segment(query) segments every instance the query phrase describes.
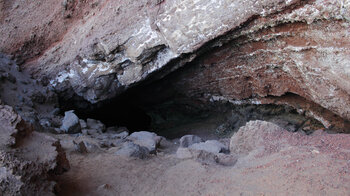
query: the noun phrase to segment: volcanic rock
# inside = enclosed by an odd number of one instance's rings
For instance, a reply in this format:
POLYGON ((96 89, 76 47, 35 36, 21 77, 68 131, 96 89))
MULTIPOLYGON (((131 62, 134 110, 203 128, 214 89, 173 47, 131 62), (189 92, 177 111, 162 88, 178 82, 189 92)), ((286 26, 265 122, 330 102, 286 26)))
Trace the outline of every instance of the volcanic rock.
POLYGON ((246 155, 253 151, 261 151, 276 152, 282 147, 281 140, 274 141, 268 139, 272 134, 274 138, 275 137, 282 136, 282 134, 286 134, 286 130, 280 127, 275 124, 269 122, 256 120, 258 121, 250 121, 244 126, 239 129, 239 131, 232 136, 230 142, 230 151, 235 154, 242 155, 246 155))
POLYGON ((215 153, 223 153, 228 151, 228 147, 223 144, 220 142, 216 140, 206 140, 208 141, 193 144, 187 148, 208 152, 215 153))
POLYGON ((69 164, 61 147, 60 143, 53 138, 44 134, 33 131, 33 127, 27 123, 17 114, 13 110, 10 106, 0 105, 0 158, 0 165, 2 166, 0 169, 0 191, 2 195, 54 195, 53 190, 55 183, 51 181, 53 177, 69 169, 69 164))
POLYGON ((180 138, 180 147, 186 148, 187 147, 191 146, 193 144, 203 142, 202 138, 199 137, 194 135, 186 135, 180 138))
POLYGON ((68 133, 72 134, 81 132, 81 128, 79 118, 75 115, 73 110, 65 112, 64 120, 63 118, 61 129, 67 133, 68 133))
POLYGON ((154 133, 145 131, 140 131, 142 132, 135 132, 130 135, 127 139, 130 140, 136 144, 146 148, 148 149, 150 153, 155 153, 157 148, 159 145, 162 138, 154 133))
POLYGON ((142 159, 146 158, 150 152, 147 148, 133 143, 134 142, 125 142, 122 147, 121 149, 116 152, 116 155, 119 155, 129 157, 136 157, 142 159))

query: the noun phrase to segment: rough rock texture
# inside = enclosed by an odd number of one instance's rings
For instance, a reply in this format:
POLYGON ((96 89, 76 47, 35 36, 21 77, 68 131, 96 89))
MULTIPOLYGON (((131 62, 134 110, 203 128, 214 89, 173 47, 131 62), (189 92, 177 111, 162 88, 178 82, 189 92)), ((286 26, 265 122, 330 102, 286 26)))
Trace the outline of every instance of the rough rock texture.
POLYGON ((208 141, 193 144, 188 148, 198 150, 214 153, 221 153, 226 152, 228 151, 228 147, 227 147, 223 144, 220 142, 216 140, 206 140, 208 141))
MULTIPOLYGON (((273 13, 297 2, 295 1, 277 1, 279 2, 269 0, 259 1, 215 1, 167 1, 157 4, 153 1, 144 1, 104 1, 98 3, 98 8, 86 15, 70 29, 58 43, 48 49, 35 62, 31 63, 33 68, 37 68, 41 75, 48 75, 52 85, 61 90, 71 86, 75 93, 94 103, 114 96, 125 88, 142 80, 155 71, 160 69, 173 60, 188 53, 192 53, 208 41, 237 27, 255 15, 264 15, 273 13), (242 5, 246 9, 241 9, 242 5)), ((194 58, 195 54, 189 55, 178 63, 177 67, 194 58)))
POLYGON ((86 124, 87 124, 87 128, 91 129, 95 129, 99 131, 100 132, 104 132, 106 128, 104 124, 98 120, 93 119, 89 119, 88 117, 86 124))
POLYGON ((40 124, 45 127, 54 126, 52 118, 53 111, 57 111, 58 102, 56 94, 49 90, 49 88, 43 86, 35 80, 27 73, 23 72, 19 66, 8 56, 0 53, 0 98, 4 103, 4 104, 12 106, 21 117, 35 126, 36 130, 38 130, 40 124))
POLYGON ((203 139, 197 136, 193 135, 186 135, 182 137, 181 136, 179 143, 180 141, 180 147, 186 147, 184 148, 191 146, 193 144, 203 142, 203 139))
POLYGON ((180 77, 176 86, 190 96, 216 100, 227 100, 236 101, 249 98, 257 98, 251 102, 260 103, 260 97, 279 96, 289 93, 293 93, 313 102, 346 119, 350 119, 349 107, 342 107, 350 104, 349 91, 349 37, 350 2, 346 0, 335 1, 323 0, 257 1, 253 0, 239 1, 196 1, 192 0, 180 1, 111 1, 67 1, 63 2, 39 1, 29 3, 17 1, 6 2, 1 0, 1 44, 0 51, 15 54, 15 58, 44 81, 50 82, 51 86, 67 98, 74 96, 72 92, 93 103, 113 97, 157 72, 156 78, 161 77, 198 57, 193 66, 180 77), (23 21, 18 18, 34 19, 31 21, 23 21), (52 9, 46 9, 49 5, 52 9))
POLYGON ((53 195, 53 189, 55 184, 52 180, 57 174, 61 174, 69 168, 69 164, 61 147, 59 142, 54 139, 53 138, 40 133, 34 132, 32 126, 28 124, 17 114, 13 110, 10 106, 0 105, 0 188, 1 195, 53 195))
POLYGON ((261 103, 260 98, 268 96, 279 96, 289 93, 293 93, 313 102, 346 119, 350 119, 350 108, 342 106, 350 104, 349 93, 349 38, 350 2, 346 0, 333 1, 329 0, 293 0, 287 1, 257 0, 233 1, 224 0, 216 1, 196 1, 192 0, 180 1, 109 1, 105 0, 91 1, 38 1, 29 3, 20 1, 0 2, 1 13, 0 20, 1 27, 0 52, 13 53, 18 62, 25 62, 23 66, 50 85, 66 98, 70 98, 76 94, 92 103, 114 97, 128 88, 153 75, 157 78, 162 77, 196 58, 194 64, 177 79, 176 87, 190 96, 214 100, 229 100, 233 102, 249 98, 256 98, 250 102, 261 103))
POLYGON ((135 144, 131 142, 125 142, 121 148, 114 154, 127 157, 136 157, 142 159, 147 158, 147 155, 148 157, 150 150, 149 152, 148 148, 135 144))
POLYGON ((147 148, 150 153, 155 153, 157 148, 159 145, 162 139, 161 137, 156 135, 155 133, 145 131, 141 131, 139 132, 135 132, 130 135, 127 139, 135 143, 136 144, 141 146, 147 148))
POLYGON ((234 166, 237 161, 237 155, 233 154, 226 154, 215 152, 210 152, 206 150, 189 148, 184 148, 180 147, 176 152, 176 157, 180 159, 194 159, 202 164, 211 165, 233 166, 234 166))
POLYGON ((267 149, 264 148, 266 143, 266 137, 271 136, 277 137, 282 135, 285 131, 284 129, 272 123, 264 121, 258 121, 252 121, 248 122, 245 126, 241 127, 238 132, 233 135, 230 142, 230 152, 236 154, 242 155, 246 155, 255 150, 265 151, 272 150, 279 150, 279 146, 276 144, 280 144, 282 142, 279 140, 273 141, 269 141, 267 149), (264 149, 258 149, 262 147, 264 149))
POLYGON ((61 129, 66 133, 77 133, 81 132, 81 127, 80 123, 79 118, 75 115, 73 110, 65 112, 65 115, 63 119, 61 129))

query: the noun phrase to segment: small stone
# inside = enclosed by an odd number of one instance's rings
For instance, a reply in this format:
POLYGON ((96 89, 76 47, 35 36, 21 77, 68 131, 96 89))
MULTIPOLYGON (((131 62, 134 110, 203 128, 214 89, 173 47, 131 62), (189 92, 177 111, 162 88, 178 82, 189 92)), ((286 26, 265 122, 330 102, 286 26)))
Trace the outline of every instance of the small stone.
POLYGON ((135 144, 132 142, 125 142, 120 150, 119 150, 114 154, 129 157, 136 157, 142 159, 147 158, 148 154, 149 154, 149 150, 145 147, 135 144))
POLYGON ((82 141, 81 141, 78 143, 76 143, 73 139, 73 142, 75 146, 75 149, 79 152, 84 154, 89 152, 88 151, 86 146, 84 142, 82 141))
POLYGON ((192 145, 193 144, 203 142, 202 138, 199 137, 194 135, 186 135, 180 138, 180 147, 186 148, 192 145))
POLYGON ((81 133, 84 135, 88 135, 88 130, 86 129, 81 129, 81 133))
POLYGON ((87 122, 87 128, 92 129, 98 130, 102 132, 104 132, 106 128, 105 127, 105 126, 101 121, 93 119, 89 119, 88 117, 87 122))
POLYGON ((135 132, 130 135, 127 139, 128 139, 132 141, 136 144, 147 148, 151 153, 155 153, 156 152, 156 148, 158 147, 160 142, 162 138, 158 136, 154 133, 149 132, 145 131, 140 131, 142 132, 135 132))
POLYGON ((89 129, 84 129, 83 128, 84 132, 83 134, 90 135, 98 135, 103 133, 101 131, 96 129, 88 128, 89 129))
POLYGON ((41 126, 46 127, 51 127, 51 123, 50 123, 49 119, 47 119, 43 118, 45 119, 40 119, 39 123, 40 123, 41 126))
POLYGON ((230 155, 219 153, 214 153, 202 150, 198 150, 189 148, 183 148, 179 147, 176 153, 177 158, 182 159, 191 159, 193 158, 199 162, 203 164, 216 164, 226 166, 234 166, 237 161, 237 157, 238 156, 229 154, 230 155))
POLYGON ((80 122, 81 129, 86 129, 87 128, 87 124, 83 119, 79 119, 79 124, 80 122))
POLYGON ((207 140, 209 141, 198 143, 196 143, 188 147, 191 149, 200 150, 213 153, 223 153, 228 152, 228 147, 227 147, 223 144, 220 142, 216 140, 207 140))
POLYGON ((81 132, 81 126, 80 128, 79 118, 75 115, 73 110, 65 112, 65 114, 64 119, 63 119, 61 128, 64 132, 72 134, 81 132))
POLYGON ((100 147, 103 148, 108 148, 115 147, 115 145, 113 141, 108 141, 110 140, 105 141, 107 140, 103 140, 98 142, 100 147))

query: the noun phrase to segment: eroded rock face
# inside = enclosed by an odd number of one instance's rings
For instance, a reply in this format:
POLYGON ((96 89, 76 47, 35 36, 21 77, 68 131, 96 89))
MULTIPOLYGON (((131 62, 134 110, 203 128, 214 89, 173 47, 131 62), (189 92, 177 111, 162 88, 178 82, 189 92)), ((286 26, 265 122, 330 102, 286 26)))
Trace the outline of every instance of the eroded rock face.
POLYGON ((87 17, 85 22, 78 25, 64 37, 62 41, 53 48, 48 50, 38 61, 39 67, 50 64, 50 66, 45 68, 45 74, 50 74, 51 84, 58 89, 63 90, 68 87, 73 87, 74 92, 93 103, 113 97, 124 89, 146 78, 152 73, 162 68, 172 60, 178 58, 187 53, 194 53, 177 63, 176 68, 196 57, 195 51, 208 41, 237 27, 254 15, 261 15, 275 12, 296 2, 274 1, 221 1, 189 1, 165 1, 157 5, 151 1, 123 2, 106 2, 95 15, 87 17), (63 64, 68 64, 65 71, 63 64), (59 85, 66 80, 67 84, 59 85), (242 10, 243 5, 246 9, 242 10))
MULTIPOLYGON (((41 14, 50 16, 43 21, 33 22, 46 26, 41 30, 22 23, 13 26, 23 3, 16 1, 9 3, 1 2, 2 15, 1 20, 3 36, 0 51, 16 54, 18 59, 27 63, 23 65, 48 83, 67 98, 74 96, 72 92, 92 103, 96 103, 113 97, 153 75, 156 79, 162 77, 196 58, 194 65, 176 79, 175 86, 189 96, 211 100, 229 100, 233 102, 255 97, 254 103, 262 103, 261 98, 268 96, 279 96, 289 93, 294 93, 321 106, 346 119, 350 119, 349 107, 343 107, 350 104, 349 93, 349 39, 350 2, 346 0, 338 1, 320 0, 308 1, 292 0, 288 1, 256 0, 236 1, 221 0, 217 1, 196 1, 192 0, 180 1, 104 1, 66 1, 61 5, 55 2, 55 9, 49 14, 45 11, 32 14, 25 12, 26 16, 41 14), (63 25, 63 30, 53 31, 44 39, 38 39, 44 32, 57 29, 57 25, 63 25), (31 32, 16 41, 15 35, 24 30, 31 32), (37 52, 28 56, 28 44, 37 52)), ((35 7, 42 11, 49 3, 49 1, 32 3, 25 10, 29 11, 35 7)))
MULTIPOLYGON (((175 81, 179 81, 176 85, 190 96, 206 98, 213 101, 228 100, 235 104, 245 103, 237 100, 256 98, 246 102, 258 104, 262 103, 261 98, 269 96, 281 96, 287 93, 294 93, 314 102, 349 120, 350 109, 342 107, 350 104, 348 84, 349 79, 347 71, 350 64, 348 35, 350 31, 343 27, 349 25, 348 21, 337 21, 319 20, 309 24, 301 22, 286 24, 280 24, 274 27, 260 31, 238 39, 231 43, 207 54, 196 62, 194 66, 183 72, 175 81)), ((301 12, 295 11, 290 14, 301 12)))
POLYGON ((0 167, 0 191, 2 195, 53 195, 53 193, 55 182, 50 180, 56 175, 61 174, 69 168, 69 164, 64 152, 60 145, 60 143, 51 137, 40 133, 34 132, 32 126, 28 124, 17 114, 13 110, 10 106, 0 105, 0 167))

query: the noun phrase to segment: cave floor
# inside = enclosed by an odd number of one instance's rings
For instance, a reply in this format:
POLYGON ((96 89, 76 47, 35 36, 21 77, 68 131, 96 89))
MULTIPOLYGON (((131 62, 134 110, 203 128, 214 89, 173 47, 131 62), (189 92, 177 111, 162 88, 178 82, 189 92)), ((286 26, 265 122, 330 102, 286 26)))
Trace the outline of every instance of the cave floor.
MULTIPOLYGON (((275 152, 264 152, 260 155, 252 154, 239 158, 235 166, 226 166, 211 164, 204 164, 192 159, 180 159, 175 155, 176 144, 172 145, 170 141, 167 146, 161 148, 158 152, 147 159, 128 158, 117 156, 113 153, 113 149, 85 154, 76 153, 69 144, 74 138, 69 135, 60 135, 61 139, 65 139, 63 146, 66 150, 72 168, 58 179, 60 186, 58 195, 66 196, 75 195, 350 195, 350 178, 348 174, 350 166, 350 154, 348 150, 350 135, 338 134, 331 134, 315 132, 312 135, 297 139, 304 139, 308 145, 286 143, 281 149, 275 152)), ((285 141, 287 138, 274 138, 285 141)))

